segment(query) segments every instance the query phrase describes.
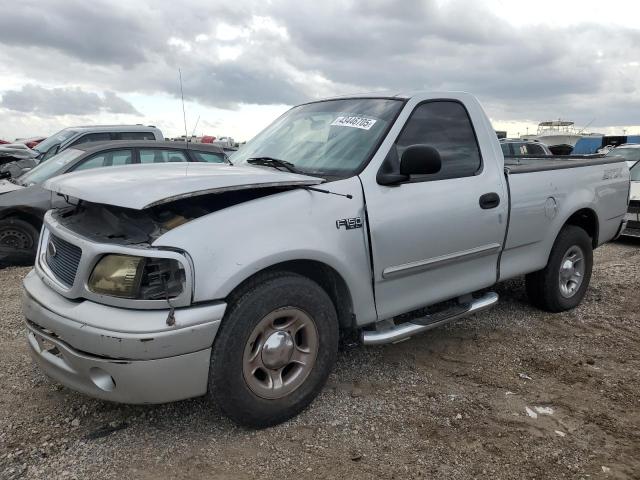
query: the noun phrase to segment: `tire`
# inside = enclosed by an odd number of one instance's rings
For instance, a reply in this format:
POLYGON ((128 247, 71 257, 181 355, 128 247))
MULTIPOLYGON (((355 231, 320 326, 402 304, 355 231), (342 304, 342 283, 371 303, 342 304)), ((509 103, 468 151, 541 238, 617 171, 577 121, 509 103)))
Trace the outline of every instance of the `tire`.
POLYGON ((252 279, 229 298, 229 306, 215 340, 212 351, 209 375, 208 396, 215 400, 225 414, 238 424, 255 428, 263 428, 283 422, 304 410, 321 391, 336 361, 339 333, 336 311, 330 298, 318 284, 307 278, 291 272, 271 272, 252 279))
POLYGON ((526 275, 526 289, 529 300, 535 306, 543 310, 551 312, 560 312, 575 308, 583 299, 590 281, 593 263, 593 256, 592 241, 586 231, 579 227, 567 224, 559 233, 552 248, 546 267, 539 271, 526 275))
POLYGON ((33 264, 37 250, 39 235, 39 231, 30 223, 15 217, 11 217, 0 220, 0 258, 4 257, 5 261, 20 263, 26 263, 33 264))

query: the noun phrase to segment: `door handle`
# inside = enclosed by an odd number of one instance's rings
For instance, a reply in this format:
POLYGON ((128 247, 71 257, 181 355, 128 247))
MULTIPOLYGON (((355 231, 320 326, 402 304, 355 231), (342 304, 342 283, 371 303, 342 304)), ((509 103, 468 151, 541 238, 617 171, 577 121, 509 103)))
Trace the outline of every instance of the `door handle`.
POLYGON ((500 196, 494 192, 490 192, 492 193, 487 193, 481 196, 479 200, 479 204, 482 209, 492 209, 497 207, 500 203, 500 196))

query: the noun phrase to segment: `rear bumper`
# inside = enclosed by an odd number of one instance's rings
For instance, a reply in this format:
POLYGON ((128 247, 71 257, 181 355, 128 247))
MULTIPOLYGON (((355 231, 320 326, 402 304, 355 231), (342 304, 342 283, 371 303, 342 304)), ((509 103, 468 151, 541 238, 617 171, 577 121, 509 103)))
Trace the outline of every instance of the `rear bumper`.
POLYGON ((166 326, 168 310, 133 310, 107 306, 88 301, 74 302, 61 296, 46 285, 32 271, 24 280, 23 310, 27 323, 29 344, 32 356, 43 371, 56 380, 70 388, 98 398, 125 403, 163 403, 206 394, 211 347, 226 308, 225 303, 175 309, 175 325, 166 326), (115 324, 128 326, 127 331, 114 331, 103 327, 115 324))

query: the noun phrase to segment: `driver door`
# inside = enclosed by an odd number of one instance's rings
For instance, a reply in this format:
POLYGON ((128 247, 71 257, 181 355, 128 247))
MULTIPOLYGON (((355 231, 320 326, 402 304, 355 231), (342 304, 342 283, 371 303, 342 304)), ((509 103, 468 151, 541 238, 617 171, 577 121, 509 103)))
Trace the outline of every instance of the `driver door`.
POLYGON ((507 198, 502 186, 501 175, 494 158, 483 159, 469 115, 463 104, 453 100, 436 100, 421 103, 415 108, 393 146, 399 159, 409 145, 430 145, 438 150, 442 163, 439 173, 411 176, 407 181, 394 185, 381 185, 374 182, 364 182, 373 257, 375 298, 379 319, 389 318, 428 305, 469 293, 494 284, 496 280, 498 257, 504 239, 507 217, 507 198))

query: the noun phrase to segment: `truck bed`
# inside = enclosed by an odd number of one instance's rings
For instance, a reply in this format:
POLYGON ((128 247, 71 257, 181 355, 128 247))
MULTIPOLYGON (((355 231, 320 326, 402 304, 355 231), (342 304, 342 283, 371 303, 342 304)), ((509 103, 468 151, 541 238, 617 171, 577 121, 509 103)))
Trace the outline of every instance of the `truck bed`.
POLYGON ((627 209, 629 179, 625 161, 619 157, 590 156, 578 157, 556 157, 505 158, 505 171, 510 193, 510 207, 508 231, 500 267, 501 279, 511 278, 520 274, 536 271, 545 266, 557 234, 573 213, 582 211, 580 221, 587 222, 592 221, 596 223, 595 230, 594 247, 613 238, 620 227, 627 209))
POLYGON ((515 174, 556 170, 611 164, 621 162, 620 157, 611 157, 588 155, 583 156, 561 156, 545 157, 523 156, 513 157, 515 156, 505 156, 505 169, 510 174, 515 174))

